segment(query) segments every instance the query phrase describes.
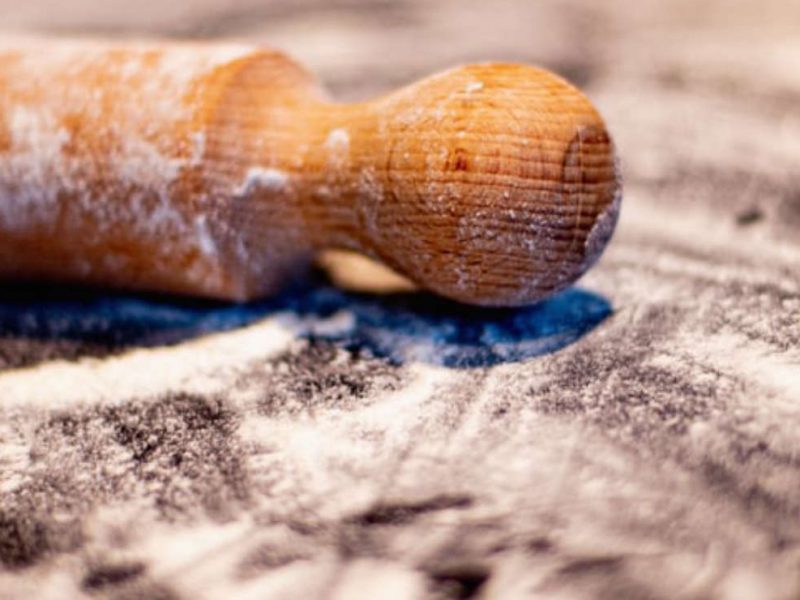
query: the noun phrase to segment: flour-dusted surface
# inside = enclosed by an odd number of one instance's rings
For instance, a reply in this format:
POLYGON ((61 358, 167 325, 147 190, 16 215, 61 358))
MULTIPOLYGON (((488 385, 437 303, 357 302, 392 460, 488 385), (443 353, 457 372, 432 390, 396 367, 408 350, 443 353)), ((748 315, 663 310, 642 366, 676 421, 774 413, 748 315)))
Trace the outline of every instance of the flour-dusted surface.
MULTIPOLYGON (((607 119, 621 156, 626 186, 620 222, 608 251, 578 286, 537 307, 505 311, 470 310, 414 293, 382 297, 344 293, 317 279, 279 298, 243 307, 53 289, 7 288, 0 298, 0 598, 656 598, 793 599, 800 595, 800 185, 795 169, 800 157, 798 7, 778 0, 649 1, 592 3, 551 1, 344 3, 242 1, 233 6, 198 0, 174 6, 145 0, 131 5, 84 0, 66 3, 0 1, 4 24, 52 30, 234 36, 285 46, 348 99, 379 92, 460 61, 495 59, 541 62, 582 85, 607 119)), ((251 185, 291 185, 278 172, 250 173, 251 185)), ((338 149, 346 132, 331 131, 329 142, 338 149)), ((204 223, 190 223, 202 245, 204 223)), ((23 114, 16 127, 37 126, 23 114)))
POLYGON ((11 36, 0 41, 0 87, 0 227, 0 271, 4 274, 44 275, 69 280, 126 282, 134 287, 142 272, 154 271, 153 279, 162 279, 162 288, 178 292, 181 284, 215 293, 233 277, 220 249, 219 203, 208 186, 196 182, 204 157, 208 125, 201 116, 205 108, 201 101, 208 80, 217 69, 253 53, 241 44, 207 47, 197 44, 179 44, 164 48, 152 43, 133 43, 126 46, 77 40, 56 43, 38 38, 11 36), (25 257, 36 256, 26 268, 25 257))

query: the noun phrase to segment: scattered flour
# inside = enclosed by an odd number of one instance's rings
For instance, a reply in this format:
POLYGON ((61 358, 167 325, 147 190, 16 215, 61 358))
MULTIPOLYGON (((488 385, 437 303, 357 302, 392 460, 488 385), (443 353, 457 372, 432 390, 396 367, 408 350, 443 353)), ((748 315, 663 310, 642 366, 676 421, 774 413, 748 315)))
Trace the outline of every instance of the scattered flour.
POLYGON ((217 252, 217 247, 215 242, 208 227, 206 215, 198 215, 195 220, 196 236, 200 250, 207 255, 215 255, 217 252))
POLYGON ((759 409, 772 413, 778 422, 780 414, 785 414, 787 426, 794 427, 794 420, 800 413, 800 405, 797 400, 800 396, 800 350, 795 349, 784 353, 776 353, 774 349, 766 344, 751 340, 740 334, 720 332, 710 336, 703 336, 702 341, 688 335, 682 341, 681 348, 694 360, 711 365, 720 371, 744 378, 752 384, 756 384, 771 393, 758 395, 759 409))
POLYGON ((285 349, 302 326, 292 316, 278 315, 256 324, 233 331, 214 334, 173 347, 138 350, 99 362, 89 360, 75 363, 57 361, 43 364, 32 368, 9 371, 0 374, 0 394, 6 407, 17 405, 29 407, 38 406, 49 409, 66 408, 75 404, 123 401, 132 397, 144 397, 161 395, 166 390, 205 393, 226 392, 230 385, 230 370, 240 368, 253 360, 267 358, 285 349))
POLYGON ((325 142, 325 147, 328 152, 328 159, 331 169, 328 173, 332 173, 344 166, 349 157, 349 136, 346 130, 342 128, 337 128, 330 131, 325 142))
POLYGON ((349 145, 349 136, 347 132, 344 128, 337 128, 330 131, 325 143, 328 148, 332 150, 346 150, 349 145))
POLYGON ((53 214, 53 204, 57 198, 57 191, 49 183, 60 176, 55 166, 60 158, 63 146, 69 141, 69 133, 61 128, 52 114, 21 106, 13 106, 8 112, 7 125, 15 151, 6 155, 0 162, 0 228, 13 231, 25 229, 53 214))
MULTIPOLYGON (((293 470, 303 479, 303 484, 315 497, 326 500, 315 506, 315 513, 332 519, 341 512, 341 499, 330 493, 336 489, 340 470, 335 466, 344 462, 376 459, 374 439, 381 439, 387 447, 401 447, 407 444, 409 429, 413 428, 430 399, 436 397, 436 392, 452 384, 459 377, 453 370, 424 363, 415 363, 408 366, 407 379, 401 389, 385 394, 380 402, 363 407, 356 411, 335 412, 315 420, 304 422, 267 418, 249 418, 238 433, 245 442, 257 444, 269 440, 281 448, 281 453, 291 457, 293 470)), ((374 488, 370 482, 360 482, 354 479, 348 493, 350 501, 357 495, 367 505, 373 498, 374 488)))
POLYGON ((191 138, 193 143, 192 150, 192 154, 190 162, 191 166, 197 166, 201 164, 205 152, 206 138, 205 132, 201 130, 202 131, 197 131, 191 135, 191 138))
POLYGON ((338 335, 344 335, 345 333, 354 329, 356 325, 355 317, 352 312, 342 310, 335 313, 328 318, 311 324, 310 330, 314 336, 331 337, 338 335))
POLYGON ((402 600, 425 597, 427 589, 427 582, 420 572, 393 562, 370 559, 358 559, 349 564, 337 578, 337 584, 331 596, 331 600, 368 600, 379 597, 385 600, 402 600))
POLYGON ((246 173, 245 178, 241 185, 234 191, 234 195, 238 197, 244 197, 260 189, 275 191, 282 190, 286 185, 288 181, 288 177, 286 173, 277 169, 270 168, 252 167, 246 173))
POLYGON ((612 201, 606 208, 597 218, 585 240, 584 267, 587 268, 597 261, 605 248, 613 233, 618 221, 622 197, 622 190, 619 186, 612 201))
POLYGON ((384 190, 373 167, 367 167, 362 169, 358 176, 358 187, 362 195, 362 200, 357 207, 363 213, 363 221, 366 226, 368 234, 374 239, 380 239, 381 231, 378 225, 378 220, 381 204, 384 198, 384 190))
MULTIPOLYGON (((172 191, 186 170, 201 164, 206 149, 206 132, 189 128, 198 107, 192 92, 198 80, 217 67, 253 52, 245 46, 206 46, 195 44, 172 44, 167 51, 157 45, 129 43, 119 47, 107 43, 100 51, 96 42, 66 41, 45 44, 28 39, 0 44, 0 51, 20 54, 7 68, 10 83, 0 97, 0 129, 8 130, 10 145, 0 155, 0 233, 51 231, 63 214, 62 197, 70 197, 69 213, 92 224, 92 231, 80 232, 104 245, 108 233, 123 225, 134 233, 142 246, 160 249, 165 257, 191 256, 200 247, 201 258, 181 275, 213 287, 219 263, 212 232, 205 219, 196 220, 189 203, 177 202, 172 191), (70 76, 81 77, 88 82, 80 87, 70 83, 70 76), (84 77, 87 69, 97 74, 96 81, 84 77)), ((102 260, 76 256, 67 259, 87 266, 86 273, 125 262, 120 256, 102 260)), ((203 204, 202 191, 193 200, 203 204)))
POLYGON ((481 90, 484 86, 483 82, 479 81, 475 81, 467 84, 464 89, 465 93, 469 94, 473 92, 481 90))

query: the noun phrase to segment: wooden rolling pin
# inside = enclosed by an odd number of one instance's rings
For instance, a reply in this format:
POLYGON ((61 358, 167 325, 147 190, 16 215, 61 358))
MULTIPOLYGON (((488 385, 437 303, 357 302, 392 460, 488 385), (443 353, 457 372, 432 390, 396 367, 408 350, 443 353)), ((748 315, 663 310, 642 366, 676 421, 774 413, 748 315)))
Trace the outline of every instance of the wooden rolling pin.
POLYGON ((428 290, 467 303, 504 306, 532 303, 572 283, 597 259, 613 232, 622 193, 612 144, 600 116, 583 94, 560 78, 544 70, 516 64, 477 64, 437 74, 379 99, 359 104, 335 104, 304 69, 277 51, 216 44, 111 45, 103 42, 36 41, 0 42, 0 277, 68 281, 244 301, 274 292, 305 269, 316 253, 325 248, 353 249, 380 260, 428 290))

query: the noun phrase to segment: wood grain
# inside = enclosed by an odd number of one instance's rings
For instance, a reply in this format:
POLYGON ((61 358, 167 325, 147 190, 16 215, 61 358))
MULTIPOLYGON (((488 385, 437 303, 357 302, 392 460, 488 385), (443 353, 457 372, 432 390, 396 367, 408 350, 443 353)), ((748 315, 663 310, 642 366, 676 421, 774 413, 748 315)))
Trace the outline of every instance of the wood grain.
POLYGON ((1 110, 5 141, 0 159, 0 273, 7 277, 60 280, 242 300, 272 294, 300 275, 315 253, 330 248, 354 250, 381 260, 422 287, 459 301, 485 305, 522 305, 538 301, 574 282, 598 258, 615 228, 622 188, 612 143, 599 114, 581 92, 549 71, 516 64, 488 63, 448 70, 367 103, 335 104, 307 72, 279 52, 213 44, 123 45, 39 41, 7 48, 0 56, 1 110))

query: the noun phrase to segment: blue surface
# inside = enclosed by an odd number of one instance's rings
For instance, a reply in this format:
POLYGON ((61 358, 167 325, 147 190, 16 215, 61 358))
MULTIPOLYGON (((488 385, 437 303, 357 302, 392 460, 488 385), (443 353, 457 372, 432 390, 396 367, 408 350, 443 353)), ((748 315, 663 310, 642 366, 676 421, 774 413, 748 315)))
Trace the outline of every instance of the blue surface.
POLYGON ((111 349, 170 344, 209 333, 232 329, 278 314, 289 314, 301 320, 313 332, 314 324, 342 311, 351 314, 354 326, 330 335, 307 335, 330 340, 354 352, 365 352, 399 363, 414 359, 455 367, 475 367, 520 360, 555 351, 580 338, 612 313, 611 306, 605 298, 580 288, 571 288, 537 305, 515 309, 486 309, 465 306, 420 293, 379 296, 348 293, 326 285, 315 285, 296 289, 272 299, 242 305, 190 301, 166 297, 99 293, 58 288, 18 287, 0 289, 0 333, 7 337, 47 340, 65 339, 107 346, 111 349))

